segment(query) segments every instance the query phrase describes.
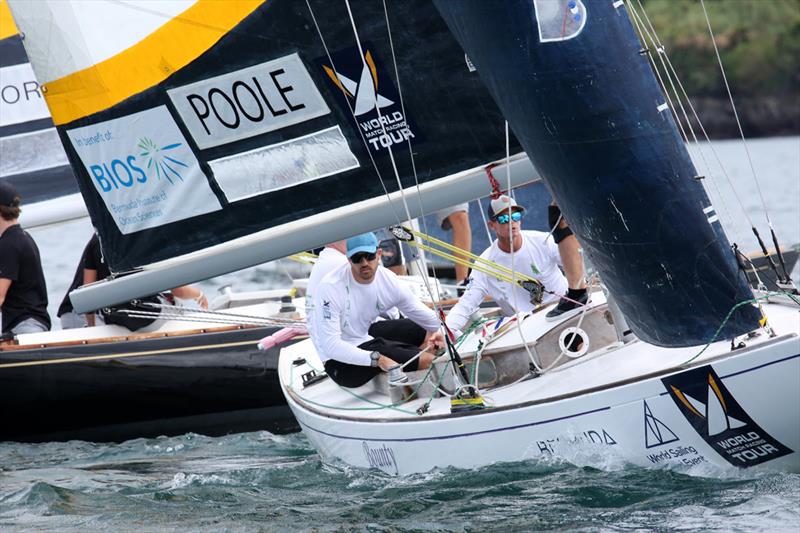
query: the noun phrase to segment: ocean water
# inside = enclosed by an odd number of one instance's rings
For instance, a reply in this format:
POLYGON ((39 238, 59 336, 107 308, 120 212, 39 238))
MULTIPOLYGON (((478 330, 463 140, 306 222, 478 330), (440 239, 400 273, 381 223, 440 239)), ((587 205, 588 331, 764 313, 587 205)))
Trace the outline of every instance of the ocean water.
MULTIPOLYGON (((80 442, 32 444, 0 443, 0 531, 346 531, 393 532, 418 531, 800 531, 800 474, 683 470, 650 470, 630 465, 603 451, 557 460, 492 465, 479 470, 446 469, 400 478, 339 464, 324 464, 302 434, 279 436, 258 432, 214 438, 191 434, 171 438, 139 439, 115 445, 80 442)), ((783 246, 800 242, 800 137, 749 141, 761 189, 757 189, 740 141, 714 143, 738 195, 738 200, 724 178, 708 189, 730 237, 746 251, 757 248, 745 220, 749 217, 763 235, 768 233, 761 197, 783 246)), ((52 316, 73 275, 75 264, 92 231, 87 220, 32 232, 41 249, 50 295, 52 316)), ((303 274, 293 263, 278 262, 201 283, 209 293, 226 284, 240 290, 288 286, 291 277, 303 274)), ((697 158, 700 173, 717 176, 719 171, 708 172, 697 158)))

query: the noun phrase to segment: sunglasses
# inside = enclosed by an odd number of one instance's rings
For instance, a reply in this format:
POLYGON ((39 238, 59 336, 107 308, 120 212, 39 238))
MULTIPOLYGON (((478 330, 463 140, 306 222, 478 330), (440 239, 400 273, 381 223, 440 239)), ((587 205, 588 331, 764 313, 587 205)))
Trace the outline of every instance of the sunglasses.
POLYGON ((350 257, 350 262, 354 264, 360 264, 365 258, 369 263, 377 258, 377 253, 359 252, 350 257))
POLYGON ((519 210, 510 214, 503 214, 495 216, 495 221, 500 224, 508 224, 510 220, 515 222, 519 222, 522 218, 523 214, 519 210))

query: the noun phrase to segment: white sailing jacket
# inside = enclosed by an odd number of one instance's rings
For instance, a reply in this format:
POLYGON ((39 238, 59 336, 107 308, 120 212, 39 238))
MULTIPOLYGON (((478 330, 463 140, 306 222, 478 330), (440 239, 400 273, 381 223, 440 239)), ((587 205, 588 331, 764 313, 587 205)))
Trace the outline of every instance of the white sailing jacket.
POLYGON ((408 318, 430 332, 437 331, 440 325, 435 313, 419 301, 407 286, 401 283, 395 274, 382 266, 378 267, 375 277, 370 284, 359 283, 353 277, 351 268, 348 264, 337 268, 326 276, 318 286, 314 298, 314 311, 312 340, 322 361, 332 359, 351 364, 369 366, 371 362, 370 351, 359 349, 358 345, 373 338, 367 333, 370 325, 380 316, 395 307, 408 318))
MULTIPOLYGON (((519 286, 511 284, 480 272, 472 271, 468 288, 447 316, 446 323, 454 333, 459 334, 473 313, 487 296, 494 300, 507 317, 519 312, 527 312, 533 310, 535 306, 530 302, 530 294, 519 286)), ((514 271, 533 277, 543 283, 546 289, 558 295, 567 294, 568 282, 559 267, 562 263, 557 245, 549 234, 545 232, 527 230, 521 231, 522 245, 513 255, 514 271)), ((512 265, 512 254, 501 251, 496 240, 480 256, 511 269, 512 265)), ((553 302, 557 297, 551 294, 544 294, 543 303, 553 302)))

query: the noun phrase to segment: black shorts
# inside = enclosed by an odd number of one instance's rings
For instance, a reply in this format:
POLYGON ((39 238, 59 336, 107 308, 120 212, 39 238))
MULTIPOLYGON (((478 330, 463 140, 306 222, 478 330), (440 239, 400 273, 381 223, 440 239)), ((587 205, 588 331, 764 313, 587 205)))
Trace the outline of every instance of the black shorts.
MULTIPOLYGON (((424 340, 426 334, 425 330, 409 319, 399 319, 376 322, 370 327, 369 334, 376 338, 360 344, 359 348, 369 351, 376 351, 392 359, 400 364, 404 364, 416 356, 422 350, 419 346, 424 340)), ((377 367, 350 364, 330 359, 324 363, 326 373, 338 384, 344 387, 353 388, 360 387, 372 379, 383 370, 377 367)), ((414 371, 418 369, 418 358, 405 367, 405 371, 414 371)))

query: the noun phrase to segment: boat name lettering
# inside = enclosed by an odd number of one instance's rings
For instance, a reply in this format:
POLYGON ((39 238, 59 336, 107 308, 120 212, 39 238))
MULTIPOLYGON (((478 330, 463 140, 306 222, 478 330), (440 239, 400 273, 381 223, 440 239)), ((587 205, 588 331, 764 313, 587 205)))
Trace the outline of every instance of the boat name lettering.
POLYGON ((393 449, 384 444, 378 448, 370 448, 367 442, 362 442, 362 447, 366 458, 370 467, 377 468, 390 473, 393 468, 394 474, 398 474, 399 472, 393 449))
POLYGON ((609 446, 617 445, 617 441, 603 428, 598 431, 594 430, 588 430, 576 435, 568 437, 558 437, 554 439, 548 439, 535 442, 540 452, 544 453, 555 454, 555 444, 563 442, 570 444, 601 444, 609 446))
POLYGON ((321 116, 330 112, 297 53, 281 58, 169 90, 168 94, 199 148, 205 149, 276 130, 321 116))

